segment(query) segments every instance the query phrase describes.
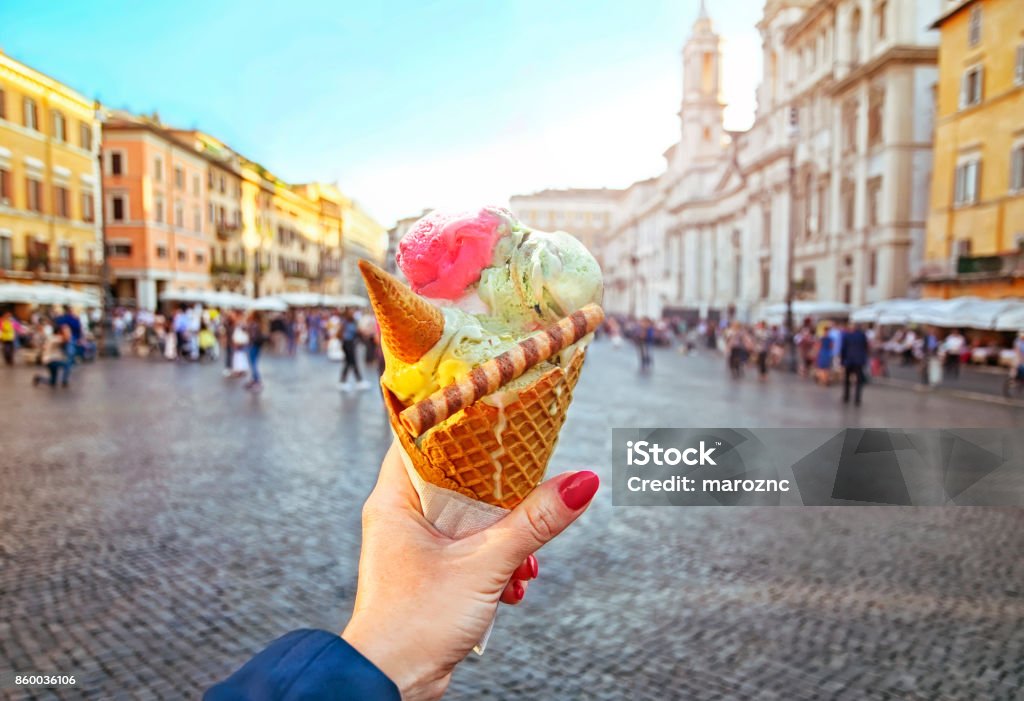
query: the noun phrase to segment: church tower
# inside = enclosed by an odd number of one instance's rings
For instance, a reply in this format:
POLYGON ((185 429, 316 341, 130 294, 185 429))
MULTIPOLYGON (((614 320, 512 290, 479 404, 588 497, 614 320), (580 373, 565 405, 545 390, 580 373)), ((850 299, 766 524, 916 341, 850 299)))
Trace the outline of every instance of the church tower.
POLYGON ((689 38, 683 47, 683 98, 680 112, 681 124, 681 141, 677 149, 678 165, 684 170, 715 159, 721 154, 724 134, 723 121, 724 104, 721 93, 721 38, 714 30, 706 7, 705 0, 701 0, 699 14, 694 24, 689 38))

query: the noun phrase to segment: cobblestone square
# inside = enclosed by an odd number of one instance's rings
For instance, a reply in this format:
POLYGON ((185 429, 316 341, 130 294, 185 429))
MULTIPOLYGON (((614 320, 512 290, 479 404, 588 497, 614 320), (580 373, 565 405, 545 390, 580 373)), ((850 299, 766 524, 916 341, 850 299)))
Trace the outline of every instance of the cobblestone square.
MULTIPOLYGON (((359 540, 359 512, 391 437, 377 393, 343 394, 335 386, 337 366, 302 354, 296 358, 267 358, 263 394, 249 395, 213 366, 121 359, 76 368, 69 390, 30 387, 31 368, 2 369, 0 383, 5 401, 0 485, 0 674, 76 674, 75 689, 2 690, 6 698, 193 699, 273 638, 298 626, 341 630, 353 601, 359 540)), ((540 553, 541 575, 521 607, 502 610, 488 652, 461 665, 448 692, 451 699, 1019 699, 1024 678, 1024 514, 1017 508, 613 508, 606 488, 578 524, 540 553)), ((651 375, 638 376, 633 352, 595 343, 551 469, 588 468, 610 481, 610 428, 636 425, 737 426, 1022 427, 1024 410, 870 385, 862 408, 843 407, 838 394, 783 375, 731 381, 719 356, 658 351, 651 375)))

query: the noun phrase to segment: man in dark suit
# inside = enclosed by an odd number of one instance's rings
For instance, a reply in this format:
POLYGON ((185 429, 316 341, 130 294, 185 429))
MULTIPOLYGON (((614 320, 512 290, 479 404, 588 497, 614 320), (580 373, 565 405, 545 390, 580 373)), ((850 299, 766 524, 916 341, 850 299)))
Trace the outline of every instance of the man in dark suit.
POLYGON ((859 406, 861 404, 862 390, 865 380, 864 367, 868 361, 869 353, 867 336, 859 324, 851 324, 842 336, 841 349, 841 361, 844 368, 844 389, 843 402, 848 404, 850 397, 850 390, 851 376, 856 377, 856 386, 854 403, 859 406))
POLYGON ((857 389, 852 402, 860 407, 860 393, 864 386, 864 366, 867 362, 867 336, 857 322, 849 325, 843 336, 843 343, 840 347, 840 354, 845 372, 843 376, 843 403, 850 403, 850 378, 854 376, 857 380, 857 389))

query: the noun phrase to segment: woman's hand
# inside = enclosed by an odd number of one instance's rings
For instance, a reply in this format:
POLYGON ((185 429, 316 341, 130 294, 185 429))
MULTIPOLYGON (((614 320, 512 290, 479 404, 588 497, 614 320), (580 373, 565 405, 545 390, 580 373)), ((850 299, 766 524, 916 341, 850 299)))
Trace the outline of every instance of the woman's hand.
POLYGON ((377 484, 363 508, 363 536, 354 614, 341 636, 393 680, 406 701, 439 698, 447 688, 452 670, 480 640, 493 617, 498 601, 517 603, 524 597, 528 579, 536 577, 537 567, 533 553, 567 527, 583 512, 598 489, 598 476, 588 471, 563 474, 540 485, 510 514, 486 530, 457 541, 441 535, 422 516, 417 495, 407 475, 395 444, 385 457, 377 484))

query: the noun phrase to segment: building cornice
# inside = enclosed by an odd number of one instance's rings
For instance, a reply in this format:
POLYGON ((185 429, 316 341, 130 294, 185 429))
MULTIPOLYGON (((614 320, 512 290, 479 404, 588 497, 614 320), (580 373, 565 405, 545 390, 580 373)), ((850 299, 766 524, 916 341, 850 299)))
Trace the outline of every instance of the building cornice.
POLYGON ((829 95, 833 97, 858 81, 872 76, 890 63, 915 63, 937 64, 938 54, 938 46, 924 46, 898 45, 888 49, 881 54, 866 62, 855 67, 842 78, 836 80, 826 88, 829 95))
POLYGON ((941 29, 942 24, 943 24, 964 9, 978 1, 979 0, 960 0, 962 1, 942 14, 928 27, 931 29, 941 29))

